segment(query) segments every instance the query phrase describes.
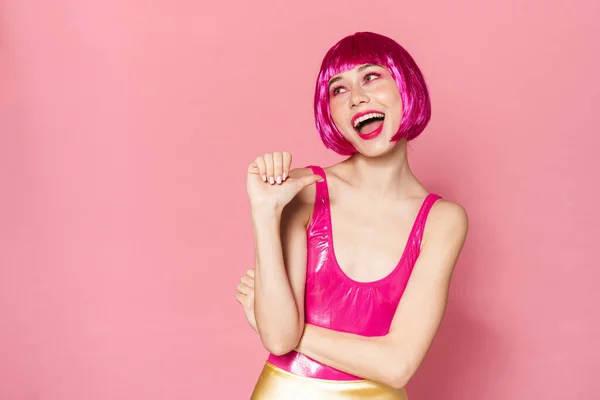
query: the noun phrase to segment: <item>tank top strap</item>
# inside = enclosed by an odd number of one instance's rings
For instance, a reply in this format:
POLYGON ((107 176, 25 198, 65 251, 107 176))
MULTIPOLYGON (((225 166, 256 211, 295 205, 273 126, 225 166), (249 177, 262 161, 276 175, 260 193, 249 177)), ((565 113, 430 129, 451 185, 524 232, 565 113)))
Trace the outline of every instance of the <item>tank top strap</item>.
POLYGON ((323 181, 319 181, 315 183, 316 187, 316 191, 314 207, 312 220, 315 221, 320 216, 327 210, 328 210, 329 196, 326 173, 322 167, 313 165, 310 165, 306 168, 310 168, 314 174, 320 175, 323 179, 323 181))
POLYGON ((420 250, 422 242, 423 235, 427 218, 432 207, 437 200, 442 199, 442 197, 433 193, 429 193, 423 202, 416 219, 414 225, 413 238, 412 242, 416 245, 417 255, 420 250))

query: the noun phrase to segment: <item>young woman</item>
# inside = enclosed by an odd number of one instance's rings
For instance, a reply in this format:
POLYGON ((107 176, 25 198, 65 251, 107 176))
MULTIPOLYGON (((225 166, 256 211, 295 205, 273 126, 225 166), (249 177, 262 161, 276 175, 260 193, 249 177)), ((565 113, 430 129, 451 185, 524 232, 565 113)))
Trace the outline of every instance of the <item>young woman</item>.
POLYGON ((451 276, 467 233, 467 215, 462 207, 426 190, 411 171, 407 157, 407 141, 417 138, 430 119, 430 103, 425 81, 414 60, 399 44, 384 36, 363 32, 346 37, 329 50, 323 61, 316 85, 315 108, 317 130, 326 146, 348 158, 325 169, 315 166, 290 170, 291 154, 286 152, 269 153, 256 158, 248 168, 247 190, 250 201, 256 253, 255 269, 247 272, 238 286, 237 300, 243 305, 248 320, 270 354, 252 395, 254 400, 275 399, 407 399, 405 387, 425 357, 443 318, 451 276))

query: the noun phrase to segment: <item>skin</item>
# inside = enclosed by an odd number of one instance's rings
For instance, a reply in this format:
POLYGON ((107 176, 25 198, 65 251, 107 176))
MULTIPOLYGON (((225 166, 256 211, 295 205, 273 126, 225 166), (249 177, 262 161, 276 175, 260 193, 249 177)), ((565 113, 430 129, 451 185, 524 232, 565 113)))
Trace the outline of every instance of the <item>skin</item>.
MULTIPOLYGON (((248 168, 248 194, 250 199, 257 257, 255 268, 247 271, 237 288, 237 300, 243 307, 249 323, 260 336, 266 349, 276 355, 295 350, 325 364, 351 374, 399 388, 407 384, 420 366, 439 328, 445 311, 451 277, 467 234, 468 220, 464 207, 440 198, 431 209, 424 232, 420 253, 387 335, 378 337, 368 337, 340 332, 304 323, 304 292, 306 268, 306 230, 314 206, 315 182, 321 178, 309 169, 290 169, 291 157, 290 153, 273 153, 258 157, 248 168)), ((330 194, 334 244, 337 259, 344 272, 356 281, 374 281, 389 274, 399 259, 419 209, 428 192, 412 173, 407 158, 406 141, 390 142, 401 122, 402 104, 396 83, 384 67, 362 65, 332 78, 335 82, 330 88, 330 106, 333 119, 338 129, 358 152, 345 160, 326 169, 330 194), (352 116, 366 110, 375 110, 385 113, 384 129, 379 136, 371 140, 363 140, 350 124, 352 116)))

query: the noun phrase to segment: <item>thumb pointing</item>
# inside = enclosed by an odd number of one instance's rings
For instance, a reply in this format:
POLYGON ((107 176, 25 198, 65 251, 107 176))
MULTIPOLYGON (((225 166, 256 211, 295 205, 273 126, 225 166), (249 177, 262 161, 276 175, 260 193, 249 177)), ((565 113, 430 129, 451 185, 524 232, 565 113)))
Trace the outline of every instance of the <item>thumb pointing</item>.
POLYGON ((311 174, 313 175, 304 176, 300 178, 297 179, 298 191, 299 191, 308 186, 315 183, 315 182, 322 181, 323 179, 320 175, 316 174, 311 174))

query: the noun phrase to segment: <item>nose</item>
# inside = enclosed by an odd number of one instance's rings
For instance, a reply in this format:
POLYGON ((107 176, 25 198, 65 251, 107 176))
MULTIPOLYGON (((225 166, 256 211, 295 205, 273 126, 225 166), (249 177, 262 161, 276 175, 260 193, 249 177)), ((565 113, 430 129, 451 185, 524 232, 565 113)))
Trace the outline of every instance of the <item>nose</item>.
POLYGON ((369 98, 368 96, 360 86, 359 86, 352 88, 352 94, 350 97, 350 108, 353 108, 363 103, 367 103, 369 102, 369 98))

